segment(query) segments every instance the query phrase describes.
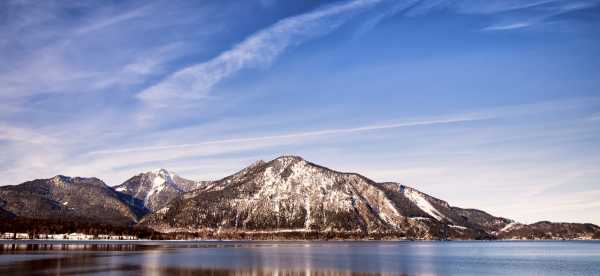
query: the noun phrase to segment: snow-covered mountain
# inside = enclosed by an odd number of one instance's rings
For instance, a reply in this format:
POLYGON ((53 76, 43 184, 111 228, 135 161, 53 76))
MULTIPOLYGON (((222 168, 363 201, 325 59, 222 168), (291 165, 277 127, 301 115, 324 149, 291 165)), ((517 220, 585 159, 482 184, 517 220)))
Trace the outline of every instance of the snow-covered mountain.
POLYGON ((452 207, 448 203, 425 194, 415 189, 395 183, 378 183, 358 174, 337 172, 309 162, 297 156, 284 156, 268 162, 260 161, 233 175, 212 183, 204 189, 189 193, 145 218, 143 223, 161 231, 278 232, 330 232, 342 235, 377 235, 418 238, 461 237, 468 238, 492 238, 491 232, 509 224, 511 220, 492 216, 482 211, 452 207))
POLYGON ((506 218, 497 217, 480 210, 460 208, 410 187, 392 182, 378 183, 358 174, 339 172, 314 164, 296 156, 283 156, 268 162, 259 161, 232 175, 216 181, 193 181, 184 179, 164 169, 138 174, 117 187, 109 187, 99 179, 59 176, 31 181, 17 185, 0 187, 0 223, 9 223, 14 219, 43 219, 67 223, 71 221, 87 221, 121 225, 138 223, 160 232, 188 232, 197 236, 215 238, 352 238, 467 239, 600 239, 600 227, 590 224, 540 222, 531 224, 522 224, 506 218))
POLYGON ((114 188, 118 192, 131 196, 130 201, 140 200, 145 207, 152 211, 157 210, 166 204, 170 201, 184 193, 200 188, 210 183, 206 181, 194 181, 182 178, 176 174, 165 169, 161 169, 136 175, 114 188))

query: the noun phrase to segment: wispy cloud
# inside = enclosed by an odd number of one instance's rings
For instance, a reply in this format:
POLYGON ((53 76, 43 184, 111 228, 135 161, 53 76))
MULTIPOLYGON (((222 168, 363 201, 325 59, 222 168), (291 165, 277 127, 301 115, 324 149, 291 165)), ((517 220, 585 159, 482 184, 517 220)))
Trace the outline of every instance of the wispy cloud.
POLYGON ((330 135, 354 133, 379 130, 392 129, 406 127, 431 125, 456 123, 483 120, 490 117, 479 115, 460 116, 429 120, 403 122, 394 124, 378 124, 349 128, 343 128, 319 130, 315 131, 301 132, 269 136, 253 137, 232 139, 216 140, 190 144, 182 144, 161 146, 106 150, 91 152, 91 155, 135 152, 146 151, 167 150, 172 149, 188 148, 219 144, 234 144, 248 142, 289 139, 305 138, 330 135))
POLYGON ((530 25, 531 27, 532 23, 526 22, 517 22, 513 23, 505 25, 495 25, 489 26, 484 28, 484 30, 489 31, 496 31, 507 30, 511 30, 529 27, 530 25))
POLYGON ((525 1, 521 3, 509 3, 505 6, 500 6, 495 9, 498 14, 499 12, 501 18, 500 23, 495 23, 483 29, 485 31, 505 31, 525 28, 546 23, 551 19, 557 16, 574 11, 590 8, 600 4, 600 1, 594 0, 584 0, 575 2, 554 0, 555 1, 550 0, 546 1, 525 1))
POLYGON ((87 72, 83 70, 77 70, 75 66, 64 59, 64 48, 59 46, 57 47, 50 47, 37 50, 19 63, 15 67, 0 71, 0 79, 1 87, 0 96, 4 99, 9 99, 24 98, 32 95, 39 94, 71 91, 81 87, 96 75, 91 72, 87 72), (52 67, 52 71, 47 69, 52 67))
POLYGON ((375 13, 375 15, 365 21, 358 29, 355 35, 357 37, 361 36, 370 31, 383 21, 398 14, 399 13, 413 7, 421 2, 420 0, 411 0, 407 1, 401 1, 393 4, 389 7, 386 7, 385 10, 375 13))
POLYGON ((35 131, 31 129, 27 128, 18 127, 6 124, 0 122, 0 141, 8 141, 21 143, 36 144, 41 144, 48 145, 57 141, 57 140, 49 136, 35 131))
POLYGON ((145 16, 150 8, 150 6, 145 6, 136 9, 119 14, 94 20, 91 23, 78 28, 73 32, 77 35, 83 35, 109 27, 119 24, 123 23, 129 20, 145 16))
MULTIPOLYGON (((51 94, 88 93, 129 89, 164 71, 165 64, 184 53, 181 41, 176 39, 160 40, 145 44, 140 44, 146 37, 143 33, 163 28, 171 28, 170 24, 182 18, 193 18, 197 21, 189 20, 186 24, 197 23, 206 11, 186 12, 179 18, 169 17, 168 11, 176 9, 175 4, 166 8, 157 3, 140 6, 133 6, 123 3, 115 5, 97 6, 93 3, 26 2, 9 2, 6 11, 0 11, 0 17, 5 16, 9 19, 4 26, 0 26, 0 58, 3 62, 0 66, 0 99, 7 100, 26 99, 36 95, 51 94), (76 10, 77 16, 64 16, 67 9, 76 10), (159 21, 153 18, 159 13, 167 13, 159 21)), ((202 51, 196 47, 197 53, 202 51)))
POLYGON ((353 13, 369 8, 381 2, 381 0, 355 0, 352 1, 325 7, 303 14, 284 19, 267 28, 252 35, 233 48, 220 54, 211 60, 184 68, 174 73, 159 83, 144 90, 138 94, 138 98, 151 105, 161 107, 176 99, 184 99, 191 100, 204 97, 215 84, 243 69, 269 64, 287 48, 291 46, 300 44, 308 40, 333 31, 350 18, 353 13))
POLYGON ((525 9, 537 7, 543 5, 557 3, 566 1, 560 0, 486 0, 488 1, 468 0, 462 1, 453 1, 458 11, 462 13, 483 14, 490 14, 506 12, 525 9))
MULTIPOLYGON (((276 135, 218 139, 195 143, 180 144, 176 143, 164 145, 97 150, 81 154, 56 163, 56 167, 63 167, 62 172, 71 175, 89 175, 106 176, 112 184, 115 178, 121 180, 129 174, 143 168, 168 167, 179 170, 179 166, 195 166, 209 160, 217 160, 224 157, 235 158, 237 166, 222 166, 210 169, 210 175, 221 177, 248 164, 250 159, 265 158, 265 152, 278 152, 282 147, 293 148, 311 143, 319 144, 328 141, 345 139, 351 135, 365 135, 380 131, 421 126, 449 125, 454 124, 473 122, 486 119, 481 115, 454 115, 444 117, 407 121, 391 124, 376 124, 357 127, 328 129, 280 134, 276 135), (249 159, 248 154, 255 157, 249 159), (257 150, 263 154, 256 154, 257 150)), ((163 139, 156 138, 164 142, 168 139, 176 139, 166 132, 163 139)), ((207 173, 206 169, 194 173, 197 175, 207 173)))
MULTIPOLYGON (((561 101, 500 107, 457 114, 450 114, 443 116, 423 118, 416 118, 393 123, 377 123, 361 126, 342 128, 331 128, 308 131, 301 131, 270 135, 233 138, 214 139, 196 143, 177 143, 179 137, 178 132, 167 131, 146 141, 147 146, 138 146, 119 148, 106 147, 80 155, 74 163, 68 166, 73 173, 104 171, 108 172, 116 168, 128 167, 132 168, 148 166, 147 164, 171 164, 180 160, 199 158, 215 158, 219 156, 227 156, 238 155, 251 152, 276 152, 282 148, 293 148, 310 143, 320 150, 323 143, 347 139, 361 139, 371 137, 383 137, 385 131, 390 131, 405 128, 421 126, 427 126, 435 129, 456 126, 459 130, 466 124, 480 130, 476 123, 485 123, 492 126, 496 120, 520 120, 517 118, 575 110, 597 104, 598 100, 589 98, 573 101, 561 101)), ((538 139, 541 135, 561 137, 575 134, 562 132, 551 134, 547 132, 545 134, 533 133, 536 135, 526 138, 531 140, 538 139)), ((501 131, 499 136, 483 135, 488 139, 508 139, 501 131)), ((465 137, 459 136, 451 143, 469 143, 465 137)), ((185 140, 191 140, 195 137, 201 137, 206 134, 189 135, 185 140)), ((212 129, 208 132, 223 132, 216 129, 212 129)), ((236 168, 223 168, 224 172, 236 168)), ((472 141, 471 147, 479 143, 472 141)), ((220 127, 232 128, 226 124, 220 127)), ((519 137, 524 137, 522 132, 519 137)), ((438 146, 442 141, 437 141, 438 146)))
POLYGON ((180 50, 184 48, 183 43, 175 42, 160 46, 155 49, 151 49, 140 53, 130 61, 114 71, 102 73, 95 79, 91 83, 90 87, 97 90, 102 89, 113 88, 121 86, 128 86, 138 84, 146 80, 148 77, 160 74, 165 70, 165 64, 180 56, 184 52, 180 50))
MULTIPOLYGON (((372 132, 419 126, 438 126, 473 122, 501 118, 508 119, 539 114, 561 112, 577 109, 598 103, 598 99, 591 98, 577 100, 539 103, 498 107, 484 110, 475 110, 468 113, 454 114, 425 118, 416 118, 393 123, 375 123, 367 125, 342 128, 332 128, 308 131, 301 131, 270 135, 208 140, 196 143, 176 143, 179 137, 187 136, 186 141, 207 134, 197 131, 209 128, 209 132, 220 132, 224 129, 230 129, 235 122, 229 122, 225 124, 218 124, 214 127, 202 126, 195 130, 191 128, 185 128, 184 132, 189 134, 184 135, 176 129, 171 131, 162 132, 158 135, 154 135, 150 140, 153 145, 118 148, 107 148, 86 152, 85 157, 101 163, 105 168, 117 165, 125 166, 141 162, 153 162, 200 156, 229 154, 252 150, 264 149, 276 146, 300 144, 310 140, 317 141, 325 138, 345 136, 351 134, 357 135, 372 132), (163 144, 156 145, 156 140, 163 144)), ((237 122, 237 124, 247 125, 249 122, 237 122)))
POLYGON ((365 21, 357 31, 357 35, 359 36, 369 31, 386 19, 402 14, 404 16, 422 16, 438 10, 450 11, 462 14, 479 14, 488 16, 495 21, 500 21, 482 29, 486 31, 503 31, 519 29, 541 24, 552 17, 573 11, 590 8, 599 5, 600 1, 596 0, 567 1, 561 0, 488 0, 484 1, 470 0, 443 0, 409 1, 392 1, 373 16, 365 21))

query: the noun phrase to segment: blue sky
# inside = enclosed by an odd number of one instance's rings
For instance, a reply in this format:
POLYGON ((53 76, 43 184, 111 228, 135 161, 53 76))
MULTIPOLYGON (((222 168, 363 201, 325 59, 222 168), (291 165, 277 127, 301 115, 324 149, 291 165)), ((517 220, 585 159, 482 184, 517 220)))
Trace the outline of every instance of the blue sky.
POLYGON ((191 179, 217 179, 234 172, 258 159, 268 160, 284 154, 294 154, 338 170, 358 172, 379 181, 397 181, 446 200, 455 206, 474 207, 524 222, 544 220, 600 223, 600 69, 600 1, 520 0, 364 0, 308 1, 255 0, 241 1, 113 1, 6 1, 0 2, 0 159, 1 185, 15 184, 35 178, 45 178, 60 174, 99 177, 110 185, 119 184, 135 173, 165 167, 191 179))

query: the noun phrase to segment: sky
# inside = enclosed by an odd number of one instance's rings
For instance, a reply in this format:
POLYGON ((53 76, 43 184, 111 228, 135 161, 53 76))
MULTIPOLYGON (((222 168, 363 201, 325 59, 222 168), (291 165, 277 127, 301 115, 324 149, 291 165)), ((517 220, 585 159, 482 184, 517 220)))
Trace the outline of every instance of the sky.
POLYGON ((310 0, 182 1, 54 1, 7 0, 0 3, 0 185, 13 185, 29 180, 59 175, 97 177, 114 186, 141 172, 164 167, 186 178, 200 180, 220 179, 260 159, 269 160, 282 155, 299 155, 310 161, 340 171, 357 172, 377 181, 396 181, 447 201, 454 206, 476 208, 528 224, 541 220, 600 223, 600 55, 600 0, 354 0, 320 1, 310 0))

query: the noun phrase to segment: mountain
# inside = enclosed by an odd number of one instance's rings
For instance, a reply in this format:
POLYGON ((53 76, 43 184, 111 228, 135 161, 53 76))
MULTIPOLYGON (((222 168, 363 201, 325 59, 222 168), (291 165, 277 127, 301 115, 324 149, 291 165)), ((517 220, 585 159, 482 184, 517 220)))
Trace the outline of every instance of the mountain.
POLYGON ((0 187, 0 208, 9 216, 14 216, 26 218, 53 220, 81 220, 121 225, 135 223, 141 215, 141 210, 129 205, 121 200, 121 195, 103 182, 96 178, 67 177, 59 175, 49 179, 39 179, 16 185, 0 187))
POLYGON ((232 175, 216 181, 193 181, 184 179, 164 169, 139 174, 113 188, 96 178, 86 178, 59 176, 49 179, 39 179, 12 186, 0 186, 0 225, 13 225, 18 220, 23 221, 21 229, 29 229, 29 219, 51 223, 77 224, 84 228, 86 222, 129 226, 136 224, 137 229, 154 229, 147 235, 168 238, 295 239, 474 239, 600 239, 600 227, 590 224, 539 222, 531 224, 522 224, 507 218, 497 217, 480 210, 460 208, 408 186, 392 182, 376 182, 356 173, 339 172, 307 161, 297 156, 283 156, 268 162, 259 161, 232 175))
POLYGON ((215 231, 237 233, 265 232, 332 233, 343 236, 368 236, 372 235, 429 239, 442 238, 494 238, 491 232, 510 224, 511 220, 492 216, 482 211, 453 207, 444 201, 429 196, 415 189, 395 183, 377 183, 359 174, 338 172, 309 162, 297 156, 284 156, 268 162, 260 161, 233 175, 212 183, 203 189, 189 193, 144 218, 143 224, 160 231, 215 231))
POLYGON ((553 239, 600 239, 600 227, 596 225, 592 224, 566 223, 555 223, 547 221, 542 221, 531 224, 512 223, 502 229, 498 232, 497 237, 501 239, 540 239, 544 240, 553 239))
POLYGON ((117 186, 113 188, 117 191, 130 197, 122 199, 132 205, 142 205, 151 211, 157 210, 175 198, 182 194, 207 185, 210 182, 204 181, 194 181, 186 179, 164 169, 138 174, 117 186))

